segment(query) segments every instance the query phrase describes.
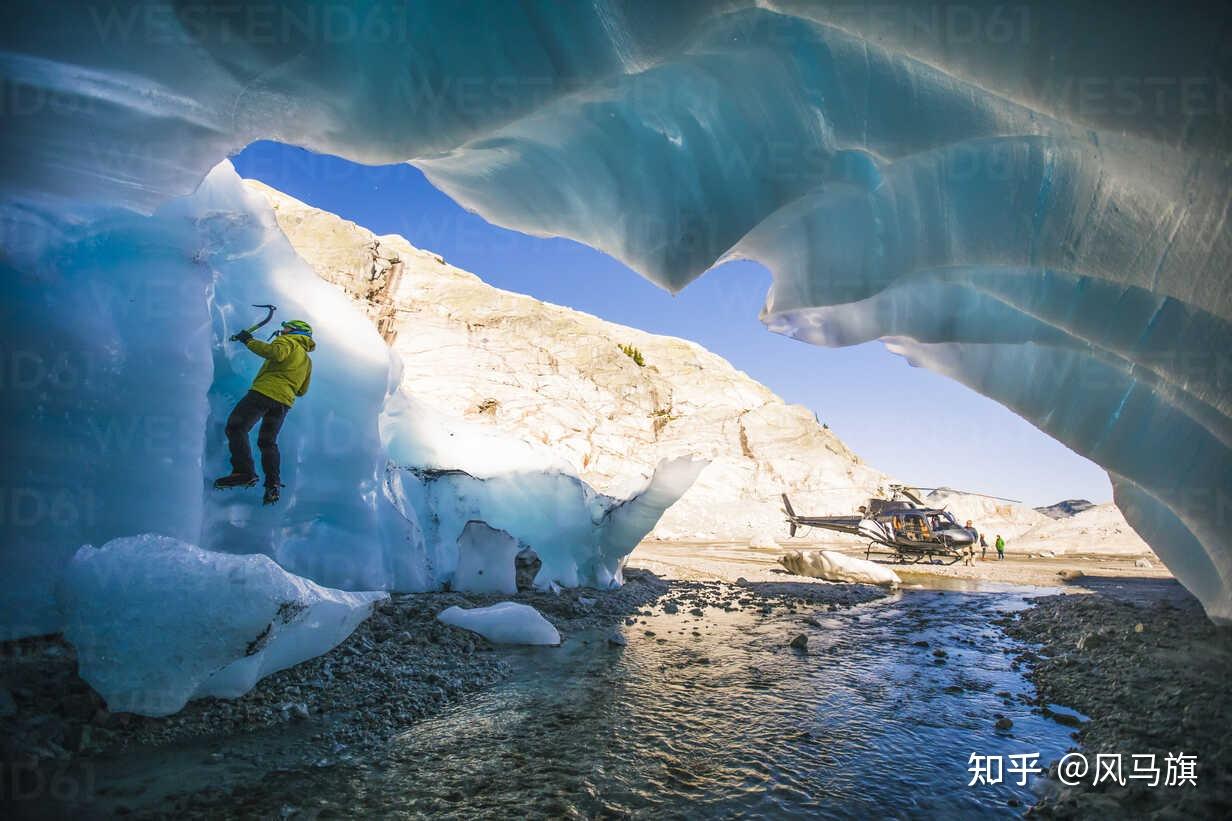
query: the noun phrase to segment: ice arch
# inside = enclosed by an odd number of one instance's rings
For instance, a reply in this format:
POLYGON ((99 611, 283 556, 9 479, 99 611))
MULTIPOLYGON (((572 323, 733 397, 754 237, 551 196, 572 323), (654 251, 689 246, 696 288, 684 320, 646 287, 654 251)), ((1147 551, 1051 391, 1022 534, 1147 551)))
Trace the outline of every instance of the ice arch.
POLYGON ((413 161, 445 192, 495 222, 532 233, 568 235, 616 256, 665 288, 681 288, 723 257, 745 254, 765 262, 776 278, 763 315, 771 329, 824 345, 884 337, 905 356, 976 387, 1110 470, 1125 515, 1218 620, 1232 620, 1232 551, 1226 527, 1232 468, 1229 377, 1232 137, 1227 7, 1203 3, 1120 5, 1049 2, 1013 7, 990 3, 882 4, 619 0, 584 3, 244 3, 10 3, 0 46, 10 112, 1 135, 6 249, 16 253, 39 237, 30 202, 82 221, 101 203, 146 211, 193 188, 219 159, 257 138, 277 139, 367 162, 413 161))

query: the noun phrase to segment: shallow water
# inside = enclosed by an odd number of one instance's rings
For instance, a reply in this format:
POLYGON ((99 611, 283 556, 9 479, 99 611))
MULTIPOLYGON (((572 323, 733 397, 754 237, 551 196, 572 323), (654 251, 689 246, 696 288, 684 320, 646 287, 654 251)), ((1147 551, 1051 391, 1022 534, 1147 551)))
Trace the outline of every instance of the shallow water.
POLYGON ((388 816, 432 814, 734 817, 738 816, 907 817, 1003 816, 1035 800, 1029 785, 969 786, 968 756, 1039 753, 1042 768, 1071 746, 1070 729, 1043 718, 1022 700, 1034 692, 1011 661, 1020 648, 991 623, 1001 613, 1024 605, 1022 595, 910 590, 886 600, 839 612, 802 608, 798 613, 708 610, 705 617, 659 614, 623 627, 628 647, 609 646, 604 635, 575 635, 558 649, 507 650, 518 669, 513 679, 416 726, 396 739, 386 764, 317 771, 285 800, 299 809, 388 816), (809 636, 809 653, 797 653, 786 644, 799 631, 809 636), (994 730, 997 712, 1015 722, 1009 733, 994 730), (803 623, 812 614, 822 626, 803 623))

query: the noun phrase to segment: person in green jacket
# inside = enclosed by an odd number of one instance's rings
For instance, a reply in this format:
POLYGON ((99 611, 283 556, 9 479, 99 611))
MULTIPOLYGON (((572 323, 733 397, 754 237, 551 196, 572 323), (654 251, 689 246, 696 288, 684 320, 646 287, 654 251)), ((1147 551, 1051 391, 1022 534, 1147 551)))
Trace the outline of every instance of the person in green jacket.
POLYGON ((306 395, 311 378, 312 364, 309 354, 315 349, 311 326, 302 320, 292 320, 283 323, 273 342, 261 342, 244 330, 235 335, 235 339, 265 360, 246 395, 239 401, 229 416, 225 430, 229 445, 232 473, 215 481, 215 488, 252 487, 257 481, 249 440, 250 430, 260 421, 260 427, 257 440, 265 482, 264 504, 277 503, 280 495, 280 456, 276 440, 287 413, 297 398, 306 395))
POLYGON ((1006 543, 1002 536, 998 534, 995 540, 994 545, 998 555, 998 560, 1004 560, 1005 556, 1005 547, 1006 543))

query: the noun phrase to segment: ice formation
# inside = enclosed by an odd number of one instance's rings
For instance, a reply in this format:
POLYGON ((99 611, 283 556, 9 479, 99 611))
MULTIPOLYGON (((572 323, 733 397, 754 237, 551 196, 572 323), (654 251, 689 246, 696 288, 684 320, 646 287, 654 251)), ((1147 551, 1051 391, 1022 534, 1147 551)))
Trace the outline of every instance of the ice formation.
POLYGON ((346 638, 371 612, 373 603, 388 596, 382 592, 344 592, 326 588, 288 573, 264 555, 236 556, 204 550, 172 538, 149 534, 112 540, 100 548, 84 545, 70 562, 59 589, 65 620, 65 635, 76 648, 80 675, 104 698, 110 711, 157 716, 178 712, 188 700, 205 696, 236 697, 248 691, 260 678, 326 652, 346 638))
POLYGON ((790 572, 797 575, 837 582, 870 584, 894 588, 900 586, 901 580, 895 572, 880 564, 834 551, 820 550, 802 552, 791 550, 777 560, 790 572))
POLYGON ((40 229, 8 258, 6 339, 25 380, 5 386, 2 410, 8 448, 2 468, 5 488, 39 505, 28 518, 8 518, 0 569, 0 625, 6 638, 57 631, 63 625, 52 590, 79 546, 142 533, 159 533, 215 552, 267 555, 291 573, 340 590, 426 590, 449 582, 458 562, 458 536, 471 518, 506 529, 543 556, 546 578, 564 584, 616 582, 624 558, 705 463, 669 463, 634 499, 601 498, 543 449, 465 428, 397 390, 400 365, 366 317, 342 293, 315 275, 284 239, 264 198, 248 190, 224 160, 190 197, 170 200, 149 217, 119 208, 97 208, 89 220, 28 203, 22 218, 40 229), (291 409, 279 437, 285 486, 281 504, 265 508, 257 491, 212 491, 209 480, 228 471, 223 425, 233 404, 246 390, 261 361, 227 337, 254 319, 253 303, 276 303, 280 318, 304 318, 316 329, 312 391, 291 409), (414 471, 442 471, 442 481, 422 482, 414 471))
POLYGON ((522 548, 517 539, 505 531, 493 528, 481 521, 472 520, 467 522, 457 540, 458 548, 457 566, 452 578, 451 589, 468 592, 513 594, 517 592, 515 559, 522 548))
POLYGON ((436 616, 443 623, 477 633, 495 644, 550 645, 560 645, 561 639, 557 629, 534 608, 528 605, 511 602, 503 602, 492 606, 466 609, 453 605, 436 616))
MULTIPOLYGON (((531 547, 543 563, 534 581, 537 587, 586 585, 604 588, 620 585, 623 562, 636 544, 651 531, 663 512, 688 489, 708 462, 688 457, 662 460, 647 483, 624 499, 598 493, 568 470, 550 451, 533 447, 521 441, 492 434, 488 429, 464 420, 446 418, 401 392, 390 401, 383 424, 390 463, 387 495, 408 521, 417 522, 425 549, 421 563, 432 578, 451 578, 460 572, 464 584, 475 582, 472 562, 459 569, 457 543, 474 549, 464 530, 475 520, 506 533, 511 538, 501 572, 513 573, 514 542, 531 547)), ((482 549, 494 550, 493 539, 482 549)))
MULTIPOLYGON (((1232 620, 1232 551, 1223 519, 1232 482, 1231 290, 1228 286, 1232 122, 1225 54, 1228 6, 1148 4, 1094 10, 1083 4, 827 4, 771 0, 663 4, 618 0, 589 4, 313 3, 83 3, 74 9, 30 0, 8 6, 0 58, 13 106, 0 137, 5 200, 7 279, 22 295, 23 330, 61 329, 52 301, 38 302, 52 260, 21 253, 53 233, 125 218, 99 205, 152 210, 195 186, 221 158, 259 137, 273 138, 365 162, 414 161, 441 189, 494 222, 537 234, 570 236, 613 254, 662 286, 679 289, 725 256, 756 257, 775 274, 763 319, 772 330, 826 346, 881 338, 914 363, 945 373, 1009 407, 1108 470, 1125 516, 1217 620, 1232 620)), ((5 492, 52 498, 82 462, 68 454, 40 455, 28 443, 5 474, 5 492)), ((57 256, 56 277, 196 289, 202 279, 155 272, 159 258, 143 249, 145 276, 109 270, 79 245, 76 271, 57 256)), ((137 318, 128 303, 68 301, 103 335, 137 318)), ((335 567, 284 532, 285 553, 320 570, 359 580, 390 567, 335 567)), ((167 395, 167 417, 196 431, 205 410, 178 389, 167 395)), ((201 321, 185 325, 176 356, 187 361, 209 355, 201 321)), ((97 345, 100 368, 146 356, 141 344, 97 345)), ((4 402, 20 433, 38 432, 19 419, 39 401, 29 394, 4 402)), ((98 522, 131 518, 99 503, 98 522)), ((96 400, 105 420, 122 393, 96 400)), ((191 449, 176 445, 163 458, 192 460, 191 449)), ((157 471, 134 480, 162 492, 157 471)), ((183 479, 169 479, 168 488, 187 501, 183 479)), ((72 498, 94 487, 73 477, 72 498)), ((52 395, 43 408, 74 410, 52 395)), ((185 525, 159 521, 172 534, 185 525)))

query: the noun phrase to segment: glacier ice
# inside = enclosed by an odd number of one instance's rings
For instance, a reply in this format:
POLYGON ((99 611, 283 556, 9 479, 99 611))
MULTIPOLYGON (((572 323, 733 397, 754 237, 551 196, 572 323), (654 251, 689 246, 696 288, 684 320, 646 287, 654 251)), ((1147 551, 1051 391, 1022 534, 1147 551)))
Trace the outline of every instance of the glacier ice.
POLYGON ((27 372, 3 391, 0 418, 12 438, 0 474, 13 499, 28 497, 38 504, 26 518, 7 518, 0 562, 0 627, 5 638, 57 631, 62 624, 52 589, 78 547, 142 533, 157 533, 221 553, 267 555, 289 572, 339 590, 427 590, 449 582, 458 563, 458 536, 471 518, 506 529, 545 558, 548 578, 564 583, 613 584, 624 558, 703 466, 682 473, 670 466, 632 501, 599 497, 547 451, 460 427, 398 389, 400 364, 365 316, 337 289, 317 277, 281 234, 266 199, 246 189, 225 160, 187 197, 170 200, 148 217, 126 209, 98 207, 92 218, 70 217, 48 206, 28 206, 21 218, 40 229, 8 259, 6 343, 27 372), (279 436, 285 487, 280 505, 266 508, 251 490, 214 491, 209 479, 228 472, 223 425, 233 405, 246 391, 261 361, 227 337, 259 314, 252 303, 276 303, 280 318, 302 317, 315 328, 313 391, 291 410, 279 436), (428 469, 473 473, 425 485, 413 471, 428 469))
POLYGON ((458 538, 458 560, 450 589, 469 592, 513 594, 517 592, 515 559, 522 548, 517 539, 504 531, 493 528, 481 521, 471 520, 465 524, 458 538))
POLYGON ((8 278, 6 296, 14 318, 4 329, 12 350, 31 356, 31 381, 4 392, 3 417, 13 443, 2 469, 6 488, 29 488, 34 499, 62 499, 63 511, 9 523, 4 552, 3 623, 6 636, 55 631, 58 620, 50 588, 78 546, 141 533, 160 533, 214 551, 268 554, 289 571, 344 590, 392 589, 413 581, 398 552, 386 550, 379 536, 385 518, 399 518, 378 492, 383 471, 379 419, 395 365, 374 328, 331 287, 316 278, 286 243, 262 199, 246 192, 228 163, 205 179, 193 197, 169 201, 149 218, 124 209, 106 209, 90 220, 74 220, 47 208, 25 213, 42 231, 26 248, 21 273, 8 278), (208 478, 229 472, 221 434, 227 415, 259 367, 259 359, 226 338, 252 321, 254 302, 274 302, 284 318, 302 317, 318 328, 313 398, 292 409, 281 435, 286 505, 264 510, 253 493, 211 491, 208 478))
MULTIPOLYGON (((14 105, 1 134, 7 281, 22 297, 24 329, 61 328, 26 252, 62 223, 78 228, 118 216, 101 205, 150 211, 191 190, 223 156, 258 138, 273 138, 368 163, 411 161, 445 192, 492 221, 534 234, 571 236, 616 256, 664 287, 679 289, 721 259, 744 256, 765 262, 775 277, 762 319, 772 330, 825 346, 881 338, 914 363, 938 370, 1001 402, 1109 471, 1125 516, 1217 620, 1232 620, 1232 551, 1225 524, 1232 479, 1232 393, 1229 388, 1232 103, 1224 40, 1232 11, 1215 3, 1094 9, 1082 4, 821 4, 797 0, 484 4, 366 2, 342 6, 341 31, 316 4, 288 0, 214 6, 183 2, 82 3, 71 10, 30 0, 9 5, 0 61, 14 105)), ((22 471, 4 475, 9 498, 53 500, 70 457, 41 456, 23 447, 22 471)), ((281 547, 293 560, 356 579, 423 570, 319 558, 284 532, 281 547)), ((95 267, 56 275, 131 284, 151 277, 188 289, 204 284, 200 276, 113 271, 95 267)), ((17 531, 6 543, 28 545, 6 562, 29 573, 44 540, 17 531)), ((183 361, 208 355, 200 321, 183 325, 183 361)), ((184 395, 169 396, 170 415, 195 430, 203 409, 184 395)), ((86 322, 103 335, 129 309, 114 300, 86 322)), ((100 368, 117 367, 111 349, 138 360, 139 344, 100 348, 100 368)), ((117 518, 103 496, 83 513, 109 525, 117 518)), ((73 407, 50 393, 42 407, 77 420, 73 407)), ((29 396, 5 400, 5 418, 29 408, 29 396)), ((37 610, 38 590, 8 601, 37 610)), ((387 540, 405 527, 378 516, 387 540)), ((93 487, 88 478, 68 492, 74 500, 93 487)), ((162 521, 154 529, 176 534, 184 523, 162 521)), ((167 477, 167 488, 186 492, 182 477, 167 477)), ((114 415, 120 391, 98 411, 114 415)), ((192 459, 173 447, 165 459, 192 459)))
POLYGON ((466 530, 475 520, 510 536, 501 570, 512 572, 516 543, 531 547, 542 563, 534 581, 537 587, 582 585, 606 588, 622 583, 621 569, 628 554, 652 529, 664 511, 687 490, 709 462, 685 456, 661 461, 648 482, 622 499, 599 493, 571 472, 558 455, 519 440, 496 436, 487 427, 464 420, 447 418, 400 390, 386 406, 383 428, 389 461, 387 494, 397 509, 420 527, 427 550, 421 561, 431 575, 442 578, 462 577, 464 584, 475 581, 471 567, 460 567, 457 549, 441 549, 466 538, 466 530))
POLYGON ((439 613, 437 617, 443 623, 477 633, 495 644, 550 645, 560 645, 561 639, 556 628, 534 608, 528 605, 511 602, 503 602, 490 606, 465 609, 458 606, 452 606, 439 613))
POLYGON ((288 573, 265 555, 238 556, 204 550, 176 539, 149 534, 115 539, 98 548, 83 545, 68 565, 59 590, 65 618, 65 636, 76 648, 80 675, 104 698, 110 711, 156 716, 178 712, 188 700, 206 696, 235 697, 247 692, 262 677, 328 651, 346 638, 371 612, 375 602, 388 596, 382 592, 341 592, 288 573))
POLYGON ((896 588, 901 585, 901 580, 896 573, 883 565, 834 551, 825 550, 803 551, 789 550, 777 560, 792 574, 835 582, 860 583, 896 588))

